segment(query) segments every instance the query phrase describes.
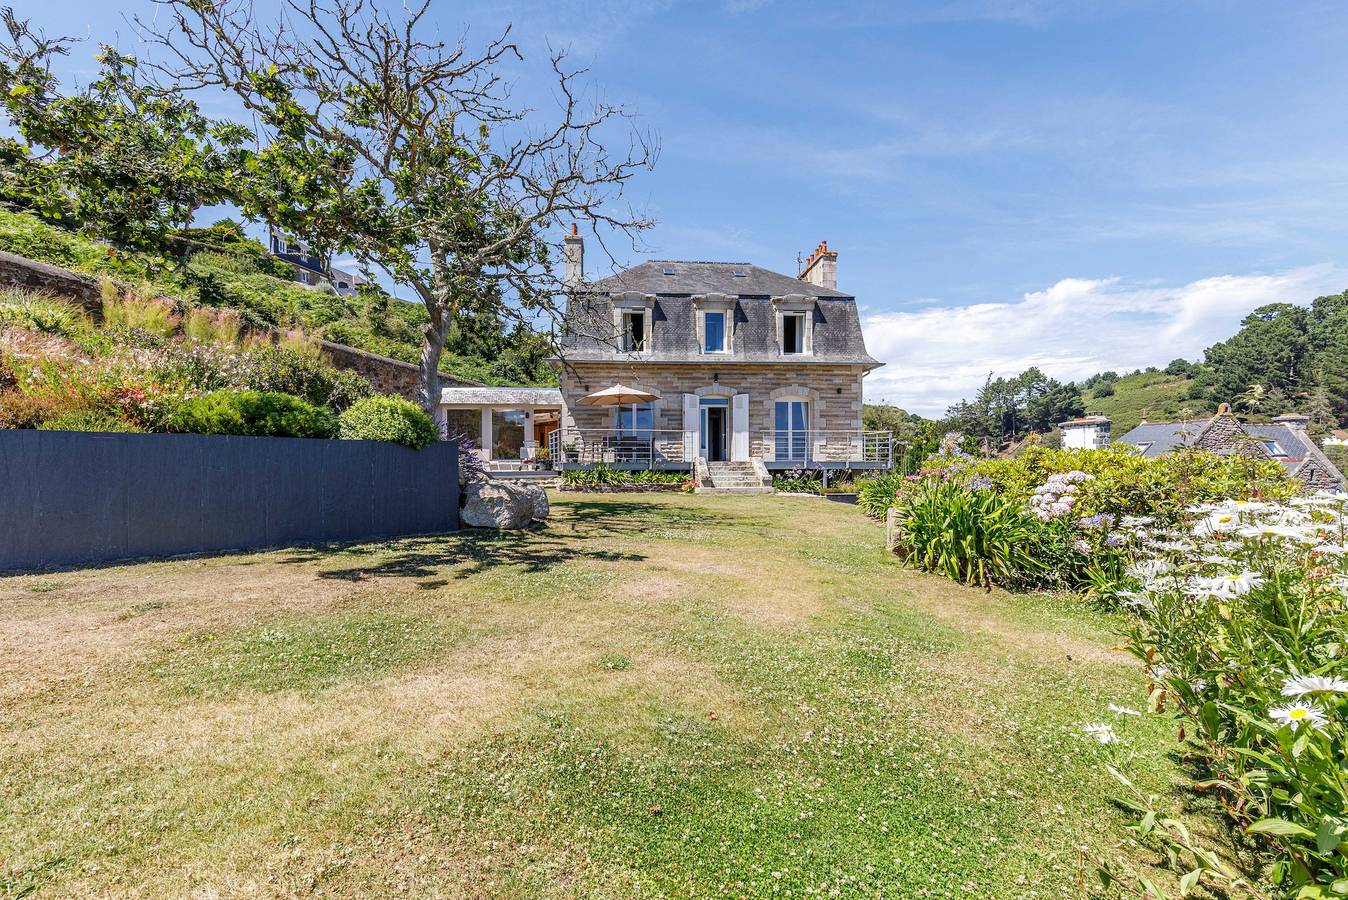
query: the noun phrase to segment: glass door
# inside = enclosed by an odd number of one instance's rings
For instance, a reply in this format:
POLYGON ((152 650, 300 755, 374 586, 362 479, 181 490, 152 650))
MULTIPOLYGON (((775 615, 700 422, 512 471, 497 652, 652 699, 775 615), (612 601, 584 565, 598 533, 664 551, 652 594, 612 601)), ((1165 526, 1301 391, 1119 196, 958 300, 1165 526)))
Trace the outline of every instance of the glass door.
POLYGON ((728 459, 727 450, 727 439, 729 428, 729 401, 723 398, 705 398, 700 401, 701 429, 701 456, 709 461, 724 461, 728 459))
POLYGON ((775 460, 805 461, 808 456, 808 402, 800 400, 782 400, 775 403, 775 460))

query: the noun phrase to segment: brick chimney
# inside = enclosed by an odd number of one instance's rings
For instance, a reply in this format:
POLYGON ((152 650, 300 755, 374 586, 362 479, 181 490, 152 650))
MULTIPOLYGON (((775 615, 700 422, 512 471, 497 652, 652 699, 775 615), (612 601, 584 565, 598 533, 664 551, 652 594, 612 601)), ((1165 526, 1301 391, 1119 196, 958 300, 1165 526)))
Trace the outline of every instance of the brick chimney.
POLYGON ((828 289, 837 290, 837 252, 829 250, 826 241, 822 241, 806 261, 798 278, 810 284, 828 289))
POLYGON ((564 278, 564 285, 569 290, 574 290, 580 287, 584 280, 584 242, 583 237, 579 235, 577 225, 573 222, 570 234, 566 235, 564 242, 564 259, 565 263, 564 278))

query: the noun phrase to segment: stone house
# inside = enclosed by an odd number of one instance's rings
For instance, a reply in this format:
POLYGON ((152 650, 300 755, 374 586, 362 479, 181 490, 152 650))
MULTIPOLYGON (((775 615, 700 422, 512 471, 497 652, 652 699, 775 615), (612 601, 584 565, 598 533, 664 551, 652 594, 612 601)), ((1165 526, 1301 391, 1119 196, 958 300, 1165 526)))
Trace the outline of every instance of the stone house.
POLYGON ((882 365, 866 352, 855 297, 837 287, 837 253, 821 243, 794 277, 746 263, 651 260, 595 282, 584 281, 584 240, 573 231, 565 240, 567 283, 570 295, 559 357, 552 361, 560 382, 555 404, 543 404, 544 396, 517 391, 522 401, 508 423, 511 389, 499 389, 488 399, 457 390, 445 393, 446 410, 471 426, 475 400, 493 401, 493 423, 481 407, 483 443, 510 459, 514 450, 497 440, 504 427, 520 437, 520 459, 544 457, 554 466, 604 463, 631 468, 697 469, 706 478, 743 487, 765 485, 769 470, 796 468, 877 468, 889 466, 890 435, 861 429, 864 375, 882 365), (649 399, 615 405, 590 405, 595 394, 619 385, 649 399))
POLYGON ((1242 423, 1232 414, 1228 404, 1222 404, 1215 415, 1206 419, 1166 423, 1141 423, 1118 440, 1134 446, 1145 456, 1156 457, 1183 447, 1191 447, 1219 453, 1237 453, 1279 460, 1291 476, 1303 481, 1310 490, 1344 490, 1344 476, 1320 450, 1308 433, 1308 417, 1292 414, 1280 416, 1267 423, 1242 423))

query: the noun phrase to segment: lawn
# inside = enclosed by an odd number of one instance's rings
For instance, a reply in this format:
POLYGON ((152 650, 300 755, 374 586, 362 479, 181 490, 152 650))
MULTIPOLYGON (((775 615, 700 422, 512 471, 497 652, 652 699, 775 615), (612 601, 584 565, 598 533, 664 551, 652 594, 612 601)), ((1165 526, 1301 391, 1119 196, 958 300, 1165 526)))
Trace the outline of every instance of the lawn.
MULTIPOLYGON (((1147 856, 1129 848, 1099 747, 1080 732, 1112 703, 1142 707, 1137 670, 1114 647, 1114 619, 1067 601, 975 591, 901 569, 883 552, 880 528, 846 505, 796 497, 560 496, 548 527, 528 534, 473 534, 334 549, 294 550, 0 579, 0 893, 131 895, 728 896, 1080 897, 1080 846, 1145 865, 1147 856)), ((1151 790, 1171 792, 1173 738, 1157 719, 1118 721, 1134 774, 1151 790)))

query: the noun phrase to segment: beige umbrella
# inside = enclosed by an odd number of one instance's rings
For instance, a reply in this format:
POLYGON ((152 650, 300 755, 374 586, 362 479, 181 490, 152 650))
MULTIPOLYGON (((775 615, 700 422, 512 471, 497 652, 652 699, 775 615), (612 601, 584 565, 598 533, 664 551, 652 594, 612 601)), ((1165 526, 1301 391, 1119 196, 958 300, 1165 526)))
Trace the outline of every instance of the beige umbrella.
POLYGON ((646 391, 618 384, 611 387, 585 395, 576 402, 581 405, 594 406, 615 406, 632 404, 649 403, 660 399, 659 395, 646 391))

